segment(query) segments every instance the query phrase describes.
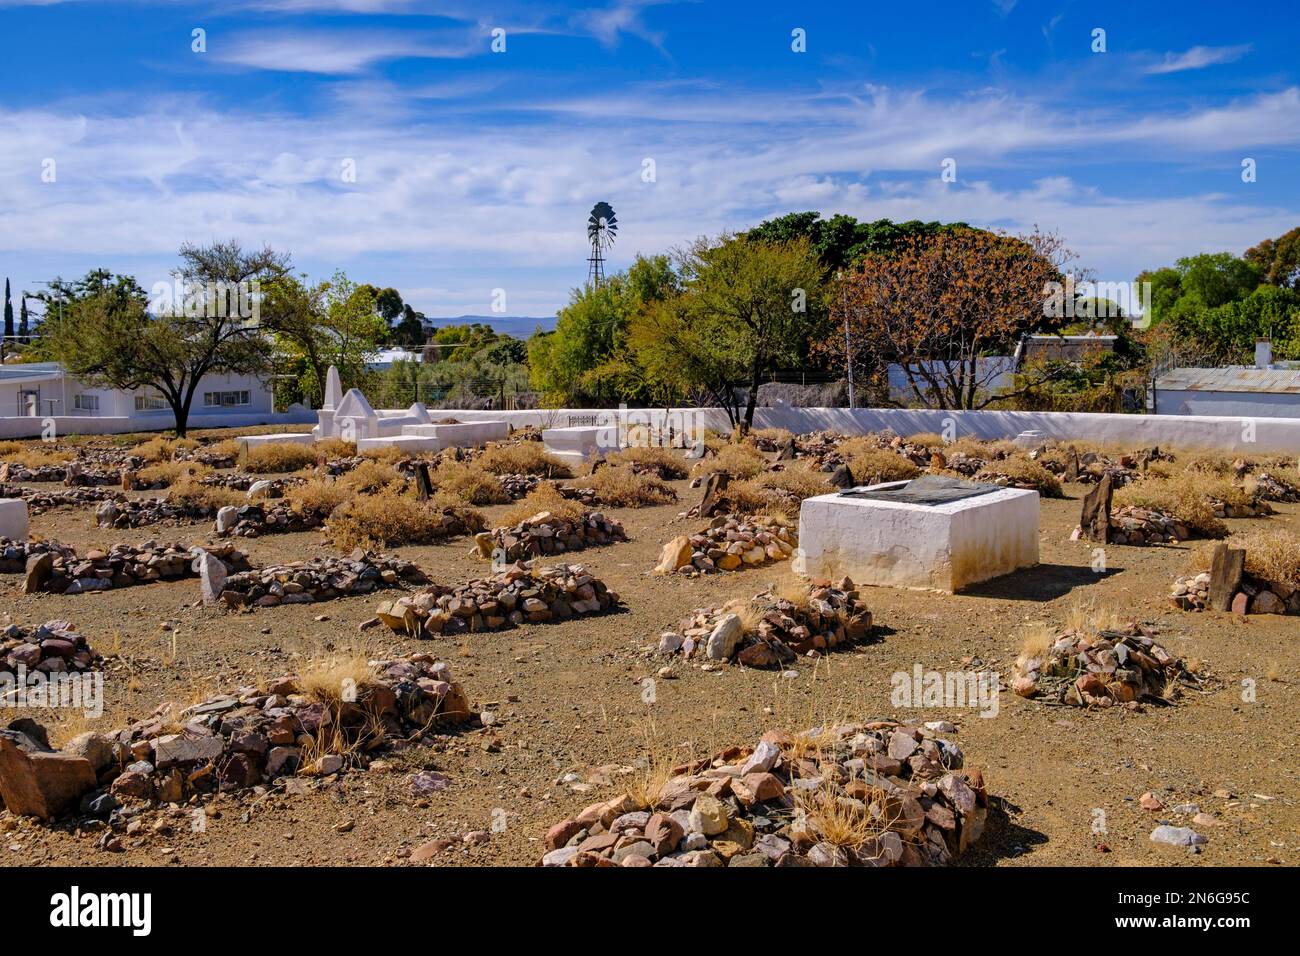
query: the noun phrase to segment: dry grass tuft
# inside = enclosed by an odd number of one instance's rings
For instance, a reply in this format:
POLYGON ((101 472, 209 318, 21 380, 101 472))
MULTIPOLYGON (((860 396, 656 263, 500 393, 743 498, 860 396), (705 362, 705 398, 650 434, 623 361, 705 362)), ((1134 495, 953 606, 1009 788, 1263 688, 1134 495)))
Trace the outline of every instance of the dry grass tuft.
POLYGON ((753 478, 763 472, 766 466, 766 459, 753 445, 746 443, 729 443, 718 445, 716 454, 702 459, 695 464, 692 470, 693 475, 706 476, 715 473, 724 472, 730 475, 732 479, 744 480, 753 478))
POLYGON ((200 477, 212 473, 211 467, 195 462, 181 462, 166 460, 140 469, 137 473, 138 480, 151 485, 160 484, 165 487, 170 487, 183 479, 200 477))
POLYGON ((413 453, 394 445, 386 445, 376 448, 368 449, 360 453, 362 457, 392 465, 404 459, 413 457, 413 453))
POLYGON ((909 436, 905 439, 909 444, 921 446, 928 449, 943 448, 948 444, 938 433, 924 432, 909 436))
POLYGON ((486 470, 478 462, 461 462, 448 459, 443 461, 431 472, 431 480, 435 488, 444 491, 472 504, 480 506, 507 503, 511 500, 496 476, 486 470))
POLYGON ((357 455, 356 442, 334 437, 318 440, 314 446, 316 451, 327 459, 344 458, 349 458, 357 455))
POLYGON ((486 520, 482 514, 454 496, 438 494, 426 502, 420 502, 412 491, 399 493, 389 489, 377 494, 354 496, 333 511, 326 525, 326 535, 336 547, 345 551, 359 547, 370 548, 433 543, 446 539, 449 535, 443 511, 449 509, 465 526, 468 532, 473 533, 486 529, 486 520))
POLYGON ((375 680, 375 674, 364 655, 343 656, 339 655, 314 663, 298 675, 297 683, 301 693, 316 701, 330 705, 336 705, 343 702, 346 688, 358 691, 375 680))
POLYGON ((1020 628, 1021 644, 1020 660, 1027 660, 1044 655, 1055 644, 1056 636, 1052 628, 1045 622, 1037 622, 1020 628))
MULTIPOLYGON (((1300 587, 1300 534, 1283 528, 1267 528, 1234 535, 1227 541, 1228 547, 1245 549, 1245 569, 1247 573, 1270 584, 1288 585, 1292 588, 1300 587)), ((1212 546, 1206 545, 1198 549, 1194 558, 1198 571, 1208 570, 1211 563, 1212 546)))
POLYGON ((339 485, 349 495, 360 495, 375 494, 388 491, 402 491, 408 484, 408 480, 390 464, 377 460, 367 460, 337 479, 339 485))
POLYGON ((207 511, 214 512, 221 507, 247 504, 247 497, 245 493, 232 488, 204 484, 194 478, 184 477, 169 487, 166 499, 170 503, 199 511, 207 511))
POLYGON ((678 498, 674 490, 653 473, 637 474, 630 465, 616 465, 610 464, 598 469, 589 477, 574 481, 573 488, 594 488, 602 506, 636 508, 670 503, 678 498))
POLYGON ((1130 506, 1166 512, 1184 525, 1197 536, 1214 539, 1226 537, 1228 528, 1216 517, 1207 497, 1207 489, 1217 483, 1203 474, 1184 473, 1169 478, 1149 477, 1126 485, 1115 492, 1114 507, 1130 506))
POLYGON ((523 441, 512 444, 489 443, 483 453, 478 457, 477 463, 484 469, 496 475, 517 474, 536 475, 547 478, 569 478, 574 474, 565 462, 545 451, 543 443, 532 441, 523 441))
POLYGON ((563 497, 554 484, 542 483, 502 515, 500 520, 501 526, 511 527, 541 512, 548 512, 563 520, 576 521, 581 519, 585 512, 581 502, 563 497))
POLYGON ((841 444, 839 450, 856 482, 863 485, 912 479, 920 475, 920 469, 911 460, 892 450, 879 448, 867 438, 860 437, 847 440, 841 444))
POLYGON ((732 482, 722 494, 732 503, 733 511, 757 513, 765 512, 790 517, 797 516, 803 498, 829 493, 834 490, 826 475, 802 464, 792 464, 781 470, 765 472, 750 480, 732 482))
POLYGON ((148 462, 169 462, 174 459, 177 451, 197 448, 200 444, 192 438, 176 439, 159 435, 129 449, 128 454, 141 458, 148 462))
POLYGON ((352 495, 338 480, 316 478, 290 488, 285 496, 293 510, 301 514, 315 514, 327 516, 352 495))
POLYGON ((2 455, 5 461, 32 469, 63 466, 75 457, 75 453, 69 450, 25 447, 17 443, 9 443, 17 446, 18 450, 2 455))
POLYGON ((1058 479, 1039 462, 1028 457, 1022 450, 1000 460, 991 463, 978 475, 977 479, 982 475, 1003 476, 1015 483, 1032 487, 1045 497, 1059 498, 1063 496, 1061 485, 1058 479))
POLYGON ((242 466, 245 471, 255 474, 282 473, 294 471, 317 464, 317 454, 313 446, 287 442, 278 442, 250 448, 243 458, 242 466))
POLYGON ((690 470, 682 450, 658 446, 631 446, 606 456, 607 463, 612 465, 631 464, 653 470, 658 477, 665 480, 679 480, 688 477, 690 470))

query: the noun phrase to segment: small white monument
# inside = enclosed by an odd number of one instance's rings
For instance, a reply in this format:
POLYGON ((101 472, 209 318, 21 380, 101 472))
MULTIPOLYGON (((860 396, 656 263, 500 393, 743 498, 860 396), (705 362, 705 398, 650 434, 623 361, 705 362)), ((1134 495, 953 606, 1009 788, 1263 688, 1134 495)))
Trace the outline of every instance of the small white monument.
POLYGON ((803 555, 801 572, 815 579, 837 579, 847 574, 856 584, 953 591, 1039 563, 1039 493, 926 475, 909 481, 887 483, 808 498, 801 505, 799 542, 803 555))
POLYGON ((22 499, 13 498, 0 499, 0 536, 16 542, 26 542, 29 532, 29 515, 27 502, 22 499))
POLYGON ((571 465, 579 465, 595 457, 601 457, 607 449, 609 429, 604 427, 584 426, 544 429, 542 434, 545 450, 549 453, 571 465))

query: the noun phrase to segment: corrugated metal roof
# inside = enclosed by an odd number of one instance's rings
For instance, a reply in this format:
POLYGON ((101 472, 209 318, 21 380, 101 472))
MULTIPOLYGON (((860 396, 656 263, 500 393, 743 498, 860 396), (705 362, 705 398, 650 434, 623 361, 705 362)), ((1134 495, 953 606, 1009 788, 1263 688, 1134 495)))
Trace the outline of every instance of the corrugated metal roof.
POLYGON ((1300 369, 1290 368, 1260 369, 1249 367, 1228 367, 1224 368, 1179 368, 1170 370, 1157 377, 1155 387, 1160 390, 1205 391, 1300 394, 1300 369))

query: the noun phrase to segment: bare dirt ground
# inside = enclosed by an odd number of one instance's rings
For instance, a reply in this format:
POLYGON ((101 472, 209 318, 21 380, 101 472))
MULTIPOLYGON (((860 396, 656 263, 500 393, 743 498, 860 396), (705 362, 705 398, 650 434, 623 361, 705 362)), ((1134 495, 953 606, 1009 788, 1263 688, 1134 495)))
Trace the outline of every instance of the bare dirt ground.
MULTIPOLYGON (((530 865, 539 861, 545 829, 588 804, 620 792, 618 770, 657 752, 687 757, 754 742, 773 725, 797 729, 838 717, 953 721, 969 766, 985 767, 989 793, 1000 798, 985 837, 964 865, 1293 865, 1300 861, 1300 764, 1295 755, 1300 626, 1295 618, 1179 612, 1167 604, 1171 581, 1186 570, 1188 546, 1106 548, 1107 572, 1094 573, 1092 545, 1069 541, 1084 488, 1067 486, 1068 499, 1042 501, 1041 566, 956 596, 878 589, 863 591, 885 636, 879 643, 801 663, 796 677, 730 667, 713 672, 676 662, 674 679, 658 679, 654 704, 643 703, 641 681, 669 662, 645 653, 660 632, 692 608, 754 594, 786 572, 767 568, 695 578, 650 575, 663 541, 695 524, 675 517, 699 494, 677 481, 682 504, 611 512, 625 523, 631 542, 573 554, 621 595, 623 613, 451 639, 411 640, 379 628, 357 630, 383 597, 371 596, 237 613, 196 607, 197 580, 67 596, 21 594, 21 575, 0 576, 0 618, 26 625, 61 617, 76 623, 100 652, 117 655, 106 681, 106 709, 95 730, 120 728, 168 699, 189 703, 216 691, 289 673, 305 659, 355 651, 375 657, 426 649, 448 660, 477 708, 490 707, 501 725, 449 735, 442 747, 416 748, 307 792, 217 797, 205 830, 128 836, 121 854, 97 849, 97 835, 0 814, 0 861, 12 865, 401 864, 412 848, 439 837, 457 841, 432 859, 435 865, 530 865), (889 701, 895 671, 997 668, 1005 675, 1021 644, 1016 630, 1030 621, 1060 625, 1072 609, 1088 604, 1158 625, 1171 652, 1202 660, 1215 681, 1205 693, 1186 696, 1175 706, 1132 713, 1047 706, 1002 692, 996 718, 952 710, 897 711, 889 701), (1160 820, 1186 825, 1190 818, 1140 809, 1137 798, 1147 790, 1168 791, 1167 805, 1189 801, 1222 819, 1220 828, 1196 827, 1210 840, 1201 854, 1150 843, 1149 833, 1160 820), (424 800, 411 795, 409 773, 425 767, 450 776, 450 788, 424 800), (491 832, 487 843, 470 846, 459 838, 477 829, 491 832), (1257 681, 1256 701, 1244 702, 1242 681, 1257 681), (559 780, 570 772, 589 782, 575 790, 559 780), (1104 813, 1105 834, 1092 830, 1104 813)), ((88 506, 33 517, 33 534, 61 540, 81 550, 122 542, 207 540, 210 525, 99 531, 88 506)), ((464 539, 438 546, 394 549, 441 581, 453 582, 486 573, 464 539)), ((246 539, 253 562, 268 565, 330 553, 317 533, 246 539)), ((1282 504, 1272 521, 1300 531, 1300 505, 1282 504)))

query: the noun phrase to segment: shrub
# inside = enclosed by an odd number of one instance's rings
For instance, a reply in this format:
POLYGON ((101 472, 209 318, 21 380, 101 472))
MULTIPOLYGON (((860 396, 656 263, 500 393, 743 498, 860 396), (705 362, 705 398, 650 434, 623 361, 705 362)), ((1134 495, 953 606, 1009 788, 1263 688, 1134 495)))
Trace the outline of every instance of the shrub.
POLYGON ((474 505, 487 505, 508 503, 511 499, 496 476, 482 468, 477 462, 466 463, 449 459, 441 462, 431 474, 431 480, 435 488, 453 495, 474 505))
POLYGON ((22 443, 15 441, 0 441, 0 459, 7 459, 8 457, 22 452, 24 447, 22 443))
POLYGON ((920 468, 909 459, 894 451, 877 447, 866 439, 856 438, 843 443, 839 449, 857 484, 871 484, 912 479, 920 475, 920 468))
POLYGON ((221 507, 247 504, 247 497, 245 493, 232 488, 206 484, 192 477, 186 476, 170 486, 166 498, 168 502, 200 512, 214 512, 221 507))
POLYGON ((318 453, 328 459, 353 457, 357 455, 356 443, 338 438, 332 437, 317 441, 314 447, 318 453))
POLYGON ((1292 588, 1300 587, 1300 535, 1286 529, 1272 528, 1235 535, 1228 542, 1230 547, 1245 549, 1245 569, 1249 574, 1272 585, 1280 584, 1292 588))
POLYGON ((388 490, 402 491, 408 483, 407 479, 390 464, 376 460, 366 460, 338 479, 339 486, 349 494, 356 495, 372 494, 388 490))
POLYGON ((436 495, 427 502, 420 502, 412 492, 401 493, 388 489, 378 494, 353 497, 334 510, 327 523, 326 532, 333 544, 342 550, 350 550, 359 546, 367 548, 436 543, 461 530, 450 526, 443 511, 449 511, 471 534, 486 529, 486 521, 481 513, 450 495, 436 495))
POLYGON ((692 470, 692 474, 705 476, 724 471, 734 479, 750 479, 762 472, 767 464, 762 454, 752 445, 746 444, 729 443, 718 446, 716 453, 697 462, 692 470))
POLYGON ((306 482, 292 487, 286 497, 292 509, 301 514, 315 514, 327 517, 346 500, 353 495, 337 480, 315 478, 306 482))
POLYGON ((211 473, 211 469, 204 465, 193 462, 182 462, 166 460, 158 463, 144 467, 137 472, 137 476, 140 481, 149 485, 160 485, 164 487, 170 487, 185 477, 197 477, 211 473))
POLYGON ((677 480, 686 478, 689 473, 689 467, 683 450, 659 446, 630 446, 607 456, 605 460, 611 464, 625 464, 636 465, 645 470, 653 470, 658 477, 665 480, 677 480))
POLYGON ((129 449, 128 454, 143 459, 147 462, 168 462, 174 459, 178 451, 196 449, 200 443, 191 438, 171 438, 159 435, 129 449))
POLYGON ((394 445, 386 445, 361 452, 362 457, 373 460, 393 464, 412 456, 411 452, 394 445))
POLYGON ((313 446, 287 442, 278 442, 251 447, 244 457, 242 464, 243 469, 254 474, 281 473, 294 471, 317 464, 317 455, 313 446))
POLYGON ((25 449, 19 443, 10 443, 16 446, 17 450, 4 455, 4 459, 8 462, 35 470, 44 467, 55 467, 65 465, 76 456, 73 452, 60 449, 47 449, 31 448, 25 449))
POLYGON ((995 477, 1004 477, 1019 485, 1029 485, 1045 497, 1059 498, 1063 496, 1062 490, 1059 480, 1041 464, 1021 451, 1002 459, 990 462, 975 476, 977 481, 995 477))
POLYGON ((581 502, 563 497, 554 484, 542 483, 501 516, 501 526, 511 527, 541 512, 548 512, 563 520, 576 521, 581 519, 585 512, 581 502))
POLYGON ((572 470, 563 461, 547 452, 541 442, 522 441, 511 444, 490 443, 476 461, 484 469, 496 475, 517 474, 537 475, 547 478, 572 478, 572 470))
POLYGON ((590 477, 575 481, 573 487, 594 489, 601 504, 610 507, 629 507, 636 508, 664 504, 677 500, 677 494, 663 480, 651 473, 638 474, 628 464, 620 465, 608 464, 596 470, 590 477))

